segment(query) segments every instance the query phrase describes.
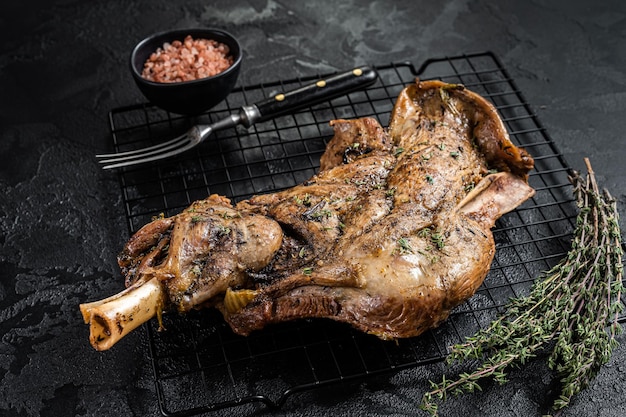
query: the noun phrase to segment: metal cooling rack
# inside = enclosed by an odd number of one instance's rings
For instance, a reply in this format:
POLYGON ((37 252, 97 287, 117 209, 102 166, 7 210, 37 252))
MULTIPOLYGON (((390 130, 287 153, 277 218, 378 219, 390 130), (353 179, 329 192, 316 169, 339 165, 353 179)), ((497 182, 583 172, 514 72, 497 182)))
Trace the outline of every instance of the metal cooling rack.
MULTIPOLYGON (((418 70, 410 63, 398 63, 376 67, 380 77, 376 84, 366 90, 246 129, 240 128, 217 132, 214 137, 195 149, 171 160, 121 171, 120 179, 129 231, 133 233, 158 214, 174 215, 195 201, 214 193, 228 196, 235 202, 253 195, 291 187, 311 177, 319 168, 319 158, 333 133, 327 122, 333 119, 373 116, 386 127, 395 100, 402 88, 419 77, 462 84, 495 103, 508 129, 513 142, 529 151, 535 159, 535 169, 528 178, 537 195, 516 210, 500 219, 494 229, 497 251, 489 274, 476 294, 456 309, 444 325, 419 337, 389 343, 353 330, 349 326, 324 320, 306 320, 270 326, 247 337, 234 335, 218 313, 211 311, 193 312, 185 317, 167 315, 164 319, 167 332, 157 332, 155 323, 145 324, 160 408, 165 416, 188 416, 223 408, 261 402, 269 407, 279 407, 296 392, 439 361, 445 357, 448 347, 463 340, 491 322, 510 298, 525 295, 535 277, 558 262, 568 250, 577 210, 572 198, 567 164, 498 59, 491 52, 427 60, 418 70)), ((175 116, 150 105, 136 105, 110 111, 111 134, 116 152, 133 149, 170 138, 185 131, 194 123, 219 120, 243 105, 310 81, 313 77, 238 88, 219 106, 195 118, 175 116)))

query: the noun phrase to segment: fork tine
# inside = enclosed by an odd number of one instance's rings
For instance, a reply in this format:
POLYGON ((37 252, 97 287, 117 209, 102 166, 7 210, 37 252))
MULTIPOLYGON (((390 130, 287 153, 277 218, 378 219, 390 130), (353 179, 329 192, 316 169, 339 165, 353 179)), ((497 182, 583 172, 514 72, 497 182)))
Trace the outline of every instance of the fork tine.
POLYGON ((123 154, 112 154, 110 158, 100 160, 100 163, 107 163, 129 161, 135 159, 139 159, 159 154, 185 146, 189 143, 191 139, 187 135, 179 136, 176 141, 168 141, 160 146, 145 148, 123 154))
POLYGON ((101 155, 96 155, 97 158, 102 158, 99 162, 104 165, 102 169, 109 169, 140 164, 147 162, 163 159, 182 153, 194 147, 200 143, 211 134, 215 127, 224 127, 235 126, 240 122, 240 118, 232 116, 219 123, 208 125, 196 125, 191 128, 184 134, 163 143, 141 149, 125 152, 101 155))
POLYGON ((151 152, 159 150, 163 148, 168 148, 172 145, 184 140, 188 133, 183 134, 178 136, 165 142, 155 145, 143 148, 130 151, 116 153, 104 154, 97 154, 96 157, 104 160, 121 158, 124 157, 128 157, 136 155, 143 155, 147 152, 151 152))
POLYGON ((184 146, 173 149, 166 152, 159 153, 151 152, 150 155, 142 154, 124 158, 119 158, 100 161, 102 163, 109 164, 102 167, 104 169, 111 169, 135 165, 171 157, 184 152, 192 148, 197 144, 193 141, 188 141, 184 146))

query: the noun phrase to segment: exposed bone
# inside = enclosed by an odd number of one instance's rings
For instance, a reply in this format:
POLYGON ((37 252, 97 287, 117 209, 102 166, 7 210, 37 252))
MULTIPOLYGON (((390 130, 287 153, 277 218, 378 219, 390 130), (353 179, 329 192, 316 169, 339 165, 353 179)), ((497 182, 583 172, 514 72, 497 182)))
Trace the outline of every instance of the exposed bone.
POLYGON ((85 323, 90 325, 90 343, 96 350, 101 351, 108 349, 133 330, 155 316, 160 316, 165 302, 165 292, 162 284, 156 277, 151 280, 132 286, 117 294, 99 301, 79 305, 85 323))

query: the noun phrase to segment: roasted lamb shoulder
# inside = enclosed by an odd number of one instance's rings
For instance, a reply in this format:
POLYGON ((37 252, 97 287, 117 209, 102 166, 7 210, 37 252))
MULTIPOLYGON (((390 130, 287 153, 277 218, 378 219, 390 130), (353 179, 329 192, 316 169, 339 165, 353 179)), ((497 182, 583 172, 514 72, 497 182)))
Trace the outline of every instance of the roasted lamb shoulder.
POLYGON ((325 318, 348 323, 358 329, 385 339, 415 336, 445 321, 452 309, 473 295, 486 277, 495 251, 491 229, 498 218, 535 194, 526 181, 534 160, 523 150, 513 145, 495 109, 483 98, 461 86, 435 81, 418 81, 402 90, 395 104, 387 130, 372 118, 331 121, 335 133, 320 161, 320 172, 304 183, 284 191, 256 196, 233 205, 227 198, 215 195, 195 203, 174 217, 158 219, 144 226, 127 242, 118 260, 128 288, 117 296, 80 306, 86 323, 91 323, 90 341, 97 350, 107 349, 139 324, 167 309, 183 312, 198 308, 213 307, 219 309, 234 332, 244 335, 273 323, 305 318, 325 318))

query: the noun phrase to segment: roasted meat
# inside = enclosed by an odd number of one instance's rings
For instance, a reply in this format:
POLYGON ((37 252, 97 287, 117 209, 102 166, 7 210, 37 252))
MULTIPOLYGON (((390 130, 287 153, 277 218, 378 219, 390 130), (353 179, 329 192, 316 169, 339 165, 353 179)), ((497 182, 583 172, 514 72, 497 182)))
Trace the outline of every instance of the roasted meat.
POLYGON ((97 349, 107 349, 139 323, 168 308, 183 312, 202 307, 218 308, 235 333, 246 335, 269 324, 303 318, 325 318, 343 322, 384 339, 415 336, 445 320, 452 309, 470 297, 482 283, 490 267, 495 249, 491 229, 498 218, 519 205, 535 193, 526 181, 534 160, 523 150, 513 146, 495 109, 486 100, 461 86, 434 81, 418 81, 403 90, 396 101, 387 130, 372 118, 333 121, 334 135, 320 161, 320 172, 304 183, 284 191, 253 197, 234 205, 226 198, 214 195, 195 203, 174 217, 158 219, 140 229, 125 246, 118 260, 128 288, 124 293, 99 302, 81 305, 85 321, 91 323, 91 344, 97 349), (118 305, 127 298, 136 300, 123 312, 118 305))

